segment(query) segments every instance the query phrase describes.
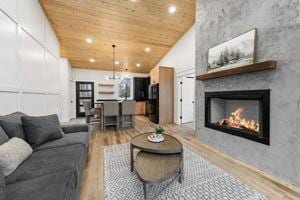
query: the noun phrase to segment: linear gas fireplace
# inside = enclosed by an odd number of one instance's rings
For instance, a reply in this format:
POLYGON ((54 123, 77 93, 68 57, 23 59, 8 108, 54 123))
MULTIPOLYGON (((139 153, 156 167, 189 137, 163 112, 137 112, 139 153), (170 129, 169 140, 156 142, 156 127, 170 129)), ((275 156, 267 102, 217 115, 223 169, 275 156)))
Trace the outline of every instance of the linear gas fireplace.
POLYGON ((245 138, 265 144, 269 145, 269 132, 270 110, 270 90, 249 90, 245 91, 235 91, 213 92, 205 92, 205 126, 209 128, 245 138))

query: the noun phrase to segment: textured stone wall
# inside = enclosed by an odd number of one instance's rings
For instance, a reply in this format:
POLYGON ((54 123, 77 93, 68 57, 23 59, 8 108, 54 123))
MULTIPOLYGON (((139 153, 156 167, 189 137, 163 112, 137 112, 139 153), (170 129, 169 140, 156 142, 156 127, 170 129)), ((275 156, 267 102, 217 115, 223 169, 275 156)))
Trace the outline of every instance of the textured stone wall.
POLYGON ((230 38, 245 32, 253 28, 257 28, 257 62, 274 59, 278 61, 279 67, 278 69, 271 71, 258 72, 215 79, 206 81, 196 81, 196 122, 197 136, 200 140, 229 155, 296 185, 300 186, 300 0, 197 0, 196 33, 196 73, 198 74, 206 72, 208 49, 230 38), (210 129, 204 127, 204 91, 247 90, 250 89, 271 89, 271 93, 270 146, 265 145, 246 139, 210 129))

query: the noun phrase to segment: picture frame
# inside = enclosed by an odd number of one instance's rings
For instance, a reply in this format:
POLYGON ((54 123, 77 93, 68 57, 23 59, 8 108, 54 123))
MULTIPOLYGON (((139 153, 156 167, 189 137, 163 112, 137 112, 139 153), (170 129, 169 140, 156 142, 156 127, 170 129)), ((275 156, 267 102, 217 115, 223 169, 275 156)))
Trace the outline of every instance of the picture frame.
POLYGON ((125 99, 130 98, 131 90, 131 79, 129 78, 121 78, 123 79, 119 80, 118 84, 119 96, 120 98, 124 98, 125 99))
POLYGON ((230 39, 222 43, 210 48, 208 51, 208 60, 207 73, 210 73, 239 67, 247 65, 254 64, 256 57, 255 50, 256 52, 256 41, 257 29, 255 28, 248 31, 230 39))

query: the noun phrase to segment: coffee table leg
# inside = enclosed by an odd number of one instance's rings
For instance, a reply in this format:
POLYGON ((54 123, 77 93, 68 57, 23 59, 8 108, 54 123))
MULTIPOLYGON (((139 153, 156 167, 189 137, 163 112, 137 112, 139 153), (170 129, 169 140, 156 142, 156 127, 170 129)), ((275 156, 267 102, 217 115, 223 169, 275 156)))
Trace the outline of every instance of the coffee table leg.
POLYGON ((133 152, 133 147, 131 143, 130 148, 130 158, 131 172, 135 171, 134 170, 134 165, 133 152))
POLYGON ((184 176, 184 168, 183 155, 184 153, 182 149, 181 158, 181 167, 179 173, 180 173, 179 176, 179 183, 181 184, 183 180, 184 176))
POLYGON ((144 196, 145 200, 148 200, 149 186, 147 183, 143 183, 144 196))

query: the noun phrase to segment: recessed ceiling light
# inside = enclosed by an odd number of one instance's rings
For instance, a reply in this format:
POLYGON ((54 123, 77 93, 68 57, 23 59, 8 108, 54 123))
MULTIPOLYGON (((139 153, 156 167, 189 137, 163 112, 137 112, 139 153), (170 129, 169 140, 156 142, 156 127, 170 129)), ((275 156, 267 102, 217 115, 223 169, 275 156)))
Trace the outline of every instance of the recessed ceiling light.
POLYGON ((115 64, 118 65, 119 63, 119 61, 115 61, 115 64))
POLYGON ((88 60, 91 62, 92 63, 96 62, 95 61, 95 59, 92 58, 88 60))
POLYGON ((146 48, 145 49, 146 52, 150 52, 151 49, 148 47, 146 48))
POLYGON ((90 38, 86 38, 86 42, 90 44, 91 43, 94 41, 90 38))
POLYGON ((140 67, 141 65, 142 64, 138 63, 137 62, 136 67, 140 67))
POLYGON ((175 13, 177 9, 176 6, 170 6, 168 10, 170 12, 168 13, 174 14, 175 13))

